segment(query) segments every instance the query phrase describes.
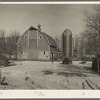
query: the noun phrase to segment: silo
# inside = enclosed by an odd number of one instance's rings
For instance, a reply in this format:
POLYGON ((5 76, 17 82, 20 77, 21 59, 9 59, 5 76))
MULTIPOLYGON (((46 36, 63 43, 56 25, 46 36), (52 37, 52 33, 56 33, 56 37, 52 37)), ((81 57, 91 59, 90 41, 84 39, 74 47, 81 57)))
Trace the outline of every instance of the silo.
POLYGON ((67 29, 63 31, 65 32, 62 33, 62 48, 63 56, 64 58, 69 57, 73 56, 72 55, 72 34, 71 30, 67 29))

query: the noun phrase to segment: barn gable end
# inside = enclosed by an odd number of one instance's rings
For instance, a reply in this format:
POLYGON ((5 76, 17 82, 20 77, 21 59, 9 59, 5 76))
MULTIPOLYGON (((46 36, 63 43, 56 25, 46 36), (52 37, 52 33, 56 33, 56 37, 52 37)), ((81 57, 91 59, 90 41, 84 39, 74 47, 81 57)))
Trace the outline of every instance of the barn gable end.
POLYGON ((55 51, 56 49, 56 44, 54 40, 48 35, 43 32, 42 32, 39 30, 31 26, 25 33, 24 31, 24 33, 19 40, 17 44, 18 50, 18 59, 25 59, 29 60, 27 59, 31 60, 29 59, 38 60, 50 60, 51 56, 50 58, 51 54, 51 51, 55 51))

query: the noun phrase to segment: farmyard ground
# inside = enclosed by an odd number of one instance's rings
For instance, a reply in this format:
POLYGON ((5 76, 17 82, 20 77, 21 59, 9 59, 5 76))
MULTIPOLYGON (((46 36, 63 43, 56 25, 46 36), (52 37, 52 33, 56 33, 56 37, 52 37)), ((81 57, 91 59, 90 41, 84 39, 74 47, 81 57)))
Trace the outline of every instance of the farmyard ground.
POLYGON ((70 65, 64 64, 63 64, 60 62, 56 62, 50 63, 52 62, 34 61, 15 61, 15 62, 11 64, 11 65, 7 67, 3 67, 1 70, 3 80, 5 76, 5 79, 1 86, 0 84, 0 89, 34 89, 32 90, 37 89, 60 90, 58 89, 65 90, 72 90, 87 89, 91 90, 92 89, 100 89, 100 78, 99 74, 96 73, 91 70, 92 63, 90 62, 86 62, 88 63, 81 64, 80 61, 73 61, 73 64, 68 64, 70 65))

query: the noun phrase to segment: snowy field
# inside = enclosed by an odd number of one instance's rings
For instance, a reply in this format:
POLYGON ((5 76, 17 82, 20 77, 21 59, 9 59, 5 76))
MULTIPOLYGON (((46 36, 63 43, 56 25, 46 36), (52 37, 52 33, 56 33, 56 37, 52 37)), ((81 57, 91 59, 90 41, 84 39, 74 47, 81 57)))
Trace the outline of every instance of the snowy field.
POLYGON ((1 86, 0 84, 0 89, 34 89, 39 89, 60 90, 73 90, 85 89, 94 90, 100 89, 100 78, 99 74, 96 73, 91 70, 92 63, 90 62, 85 63, 81 64, 81 62, 77 61, 73 61, 73 63, 68 65, 69 64, 63 64, 60 62, 52 62, 34 61, 17 61, 13 63, 11 63, 11 65, 7 67, 3 67, 1 70, 2 76, 2 81, 4 78, 4 80, 1 86))

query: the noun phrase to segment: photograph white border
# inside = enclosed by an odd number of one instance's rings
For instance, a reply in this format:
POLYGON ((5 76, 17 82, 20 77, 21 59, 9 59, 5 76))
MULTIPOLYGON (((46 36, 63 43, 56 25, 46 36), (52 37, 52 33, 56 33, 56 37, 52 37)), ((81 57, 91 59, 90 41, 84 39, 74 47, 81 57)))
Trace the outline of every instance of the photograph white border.
POLYGON ((0 100, 1 98, 6 99, 16 98, 17 99, 22 98, 20 99, 25 98, 31 98, 29 99, 34 98, 50 98, 48 99, 53 98, 63 98, 61 99, 68 98, 73 98, 71 99, 76 98, 100 98, 100 90, 1 90, 0 93, 0 100))
MULTIPOLYGON (((25 98, 34 98, 32 99, 37 98, 100 98, 100 90, 0 90, 0 99, 9 99, 14 98, 18 99, 16 98, 22 98, 20 99, 25 98)), ((76 1, 72 2, 74 1, 70 2, 71 1, 62 2, 52 2, 48 1, 50 2, 0 2, 0 4, 100 4, 100 1, 81 1, 79 2, 80 1, 74 2, 76 1)))
POLYGON ((51 2, 53 1, 49 2, 51 1, 46 2, 42 2, 38 1, 40 2, 0 2, 0 4, 100 4, 100 1, 75 1, 77 2, 74 1, 70 2, 72 1, 68 1, 64 2, 66 1, 62 2, 57 1, 59 2, 51 2))

